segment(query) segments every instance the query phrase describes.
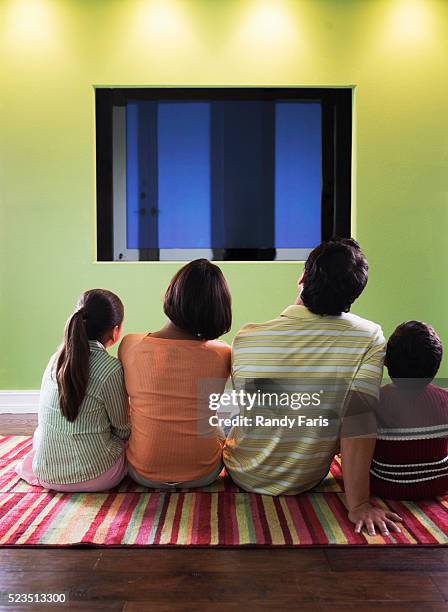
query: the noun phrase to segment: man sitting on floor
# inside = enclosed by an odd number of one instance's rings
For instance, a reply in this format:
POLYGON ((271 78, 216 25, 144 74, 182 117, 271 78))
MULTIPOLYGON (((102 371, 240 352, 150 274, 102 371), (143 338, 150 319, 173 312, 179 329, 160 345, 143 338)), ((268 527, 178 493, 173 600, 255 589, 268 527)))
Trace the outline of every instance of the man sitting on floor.
POLYGON ((368 275, 368 264, 358 244, 352 239, 335 239, 323 243, 313 250, 306 261, 304 271, 298 283, 299 295, 295 304, 288 307, 276 318, 265 323, 245 325, 238 333, 233 344, 232 378, 235 389, 257 398, 258 404, 251 407, 244 401, 239 411, 251 416, 232 428, 224 449, 225 464, 234 482, 245 490, 268 495, 295 494, 311 489, 326 477, 335 454, 341 452, 344 483, 349 517, 358 533, 365 524, 370 534, 375 535, 375 526, 386 536, 390 530, 401 531, 395 523, 402 518, 370 504, 369 473, 374 448, 376 427, 374 413, 382 377, 385 349, 385 341, 381 328, 376 324, 349 313, 350 307, 366 286, 368 275), (265 407, 264 397, 277 397, 277 405, 265 407), (289 393, 288 407, 278 399, 284 392, 289 393))

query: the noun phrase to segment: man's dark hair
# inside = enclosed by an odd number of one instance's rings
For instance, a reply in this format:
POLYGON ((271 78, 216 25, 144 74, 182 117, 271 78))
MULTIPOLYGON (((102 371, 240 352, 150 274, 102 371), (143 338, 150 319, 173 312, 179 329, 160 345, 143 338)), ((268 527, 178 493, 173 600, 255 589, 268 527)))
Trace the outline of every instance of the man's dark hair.
POLYGON ((323 242, 310 253, 305 264, 303 286, 301 298, 305 306, 315 314, 326 315, 339 315, 350 310, 351 305, 359 296, 367 284, 368 276, 368 263, 357 242, 352 239, 334 238, 328 241, 323 242))
POLYGON ((406 386, 406 380, 413 382, 413 386, 425 386, 430 383, 437 373, 441 362, 443 352, 441 340, 433 328, 425 323, 418 321, 412 320, 401 324, 395 330, 389 339, 386 351, 386 366, 392 380, 399 386, 406 386))
POLYGON ((169 285, 164 298, 164 311, 168 318, 178 327, 192 334, 204 339, 215 339, 229 331, 232 323, 231 298, 228 286, 220 268, 206 259, 197 259, 182 267, 175 275, 169 285))

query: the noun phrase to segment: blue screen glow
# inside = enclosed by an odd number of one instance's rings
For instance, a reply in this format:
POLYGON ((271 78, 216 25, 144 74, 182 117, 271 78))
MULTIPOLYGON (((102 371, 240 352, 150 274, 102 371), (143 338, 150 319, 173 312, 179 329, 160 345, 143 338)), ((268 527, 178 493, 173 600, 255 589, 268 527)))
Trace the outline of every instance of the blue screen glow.
POLYGON ((167 101, 154 102, 131 101, 126 106, 126 234, 128 249, 201 249, 226 248, 226 240, 235 248, 244 249, 257 243, 257 226, 269 224, 273 228, 272 234, 264 232, 263 242, 273 241, 270 249, 301 249, 314 247, 321 240, 321 193, 322 189, 321 134, 321 107, 319 103, 296 101, 272 101, 269 108, 254 105, 254 113, 261 113, 253 125, 258 126, 252 133, 261 137, 249 138, 250 131, 234 129, 231 137, 227 137, 230 118, 235 116, 235 100, 232 109, 233 115, 226 113, 226 103, 220 102, 218 118, 212 101, 167 101), (232 204, 232 185, 249 184, 249 177, 259 185, 263 198, 253 199, 245 211, 246 193, 232 204), (213 220, 218 218, 226 234, 212 228, 213 220), (241 153, 238 157, 231 154, 237 147, 241 153), (238 231, 232 230, 237 215, 238 231), (263 215, 256 213, 263 206, 263 215))

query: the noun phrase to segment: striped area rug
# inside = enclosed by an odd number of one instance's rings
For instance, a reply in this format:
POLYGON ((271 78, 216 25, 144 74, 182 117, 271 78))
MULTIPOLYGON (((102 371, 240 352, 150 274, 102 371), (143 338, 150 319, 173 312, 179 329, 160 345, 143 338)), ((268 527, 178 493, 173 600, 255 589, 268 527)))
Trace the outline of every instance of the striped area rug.
POLYGON ((246 493, 237 488, 224 473, 214 485, 196 491, 150 492, 126 479, 116 490, 102 494, 60 494, 27 485, 16 476, 13 466, 31 449, 31 438, 15 436, 0 437, 0 545, 65 546, 81 544, 100 546, 201 546, 219 547, 266 546, 379 545, 448 545, 448 497, 434 501, 410 502, 376 502, 383 507, 387 507, 401 515, 404 520, 403 532, 388 538, 355 533, 346 516, 341 489, 341 475, 339 462, 335 461, 327 478, 313 492, 296 496, 272 497, 246 493))

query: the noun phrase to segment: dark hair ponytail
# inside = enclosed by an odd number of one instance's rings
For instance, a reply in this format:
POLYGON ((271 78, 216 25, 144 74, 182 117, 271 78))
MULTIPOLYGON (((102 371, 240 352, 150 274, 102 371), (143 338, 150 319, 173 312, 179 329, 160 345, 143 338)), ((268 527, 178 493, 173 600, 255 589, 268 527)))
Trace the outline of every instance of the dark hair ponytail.
POLYGON ((60 409, 63 415, 68 421, 73 422, 77 417, 86 393, 89 376, 89 357, 90 353, 89 340, 105 341, 105 334, 123 322, 124 310, 121 300, 112 292, 101 289, 92 289, 81 295, 75 311, 67 321, 64 331, 64 339, 56 358, 56 377, 58 388, 60 409))

